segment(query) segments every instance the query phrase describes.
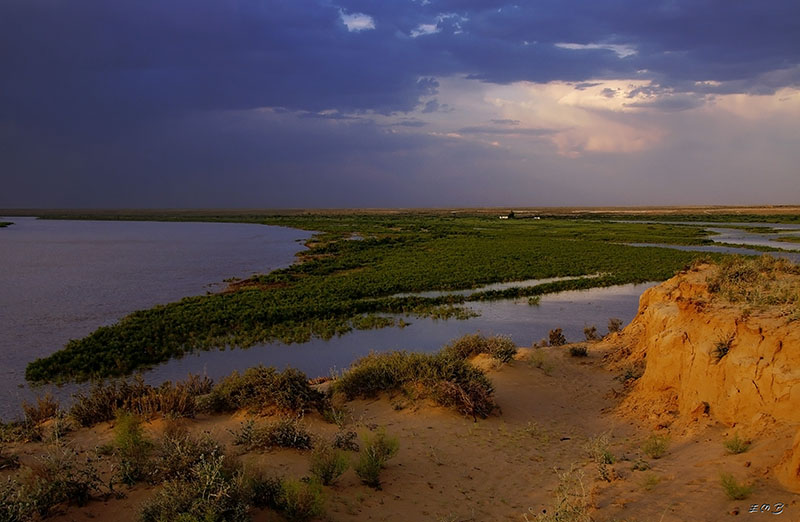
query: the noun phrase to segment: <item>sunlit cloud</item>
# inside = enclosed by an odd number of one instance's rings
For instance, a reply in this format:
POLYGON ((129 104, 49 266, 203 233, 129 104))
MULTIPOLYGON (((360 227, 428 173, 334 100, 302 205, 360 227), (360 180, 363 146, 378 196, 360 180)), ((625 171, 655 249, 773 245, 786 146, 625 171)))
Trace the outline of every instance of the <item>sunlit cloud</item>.
POLYGON ((620 58, 625 58, 637 54, 637 50, 631 45, 610 44, 594 43, 587 44, 567 43, 556 43, 555 46, 560 48, 579 51, 582 50, 607 50, 612 51, 620 58))
POLYGON ((375 29, 375 23, 372 17, 363 13, 353 13, 347 14, 343 11, 340 11, 340 16, 341 20, 350 32, 359 32, 361 31, 375 29))

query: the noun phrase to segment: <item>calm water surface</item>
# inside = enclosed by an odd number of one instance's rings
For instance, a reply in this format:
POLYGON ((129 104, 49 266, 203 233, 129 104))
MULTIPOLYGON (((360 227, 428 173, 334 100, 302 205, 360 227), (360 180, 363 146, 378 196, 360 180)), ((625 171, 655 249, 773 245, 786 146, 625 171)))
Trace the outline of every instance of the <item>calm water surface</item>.
MULTIPOLYGON (((32 360, 58 350, 71 339, 85 336, 100 326, 111 324, 131 312, 220 288, 224 278, 244 277, 290 265, 311 233, 287 228, 248 224, 85 221, 42 220, 14 217, 1 219, 15 224, 0 230, 0 418, 18 414, 20 400, 31 398, 31 391, 23 389, 25 365, 32 360)), ((57 394, 66 396, 74 388, 66 387, 57 394)))

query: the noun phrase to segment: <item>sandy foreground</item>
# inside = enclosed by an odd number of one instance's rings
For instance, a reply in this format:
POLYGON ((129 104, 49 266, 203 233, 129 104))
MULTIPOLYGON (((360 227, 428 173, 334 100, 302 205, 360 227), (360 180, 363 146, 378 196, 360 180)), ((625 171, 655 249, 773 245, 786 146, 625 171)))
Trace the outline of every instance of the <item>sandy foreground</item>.
MULTIPOLYGON (((591 350, 587 358, 571 357, 565 347, 521 349, 514 362, 502 365, 483 358, 474 362, 488 370, 501 412, 477 422, 441 407, 410 403, 401 395, 348 403, 347 426, 363 434, 381 425, 399 439, 400 451, 382 474, 383 490, 377 491, 361 484, 351 468, 332 487, 326 487, 326 521, 479 521, 532 520, 545 509, 551 512, 560 474, 572 469, 582 480, 594 521, 631 521, 800 520, 800 495, 785 492, 767 469, 791 443, 792 431, 773 434, 772 443, 755 440, 748 452, 729 456, 721 444, 733 431, 704 416, 687 428, 658 431, 670 435, 669 449, 659 460, 646 457, 640 448, 653 430, 614 411, 625 390, 614 373, 604 367, 601 350, 591 350), (605 479, 585 448, 589 439, 608 433, 610 451, 617 460, 605 470, 605 479), (753 493, 743 501, 728 500, 720 484, 720 472, 727 472, 754 486, 753 493), (530 357, 538 350, 538 365, 530 357), (644 462, 650 469, 638 471, 644 462), (776 514, 778 503, 785 506, 776 514)), ((297 478, 308 475, 308 452, 281 450, 242 454, 240 448, 231 444, 234 431, 246 416, 212 415, 183 421, 192 432, 208 431, 246 466, 297 478)), ((60 521, 110 520, 135 521, 142 503, 156 492, 155 486, 140 485, 124 490, 126 499, 95 500, 83 508, 71 506, 49 520, 60 521)), ((112 425, 106 423, 70 434, 69 443, 88 450, 112 440, 112 425)), ((314 414, 305 418, 311 432, 330 438, 338 429, 314 414)), ((43 450, 39 444, 15 448, 24 464, 43 450)), ((254 510, 254 521, 281 520, 275 512, 254 510)), ((164 421, 152 421, 146 428, 154 438, 163 430, 164 421)))

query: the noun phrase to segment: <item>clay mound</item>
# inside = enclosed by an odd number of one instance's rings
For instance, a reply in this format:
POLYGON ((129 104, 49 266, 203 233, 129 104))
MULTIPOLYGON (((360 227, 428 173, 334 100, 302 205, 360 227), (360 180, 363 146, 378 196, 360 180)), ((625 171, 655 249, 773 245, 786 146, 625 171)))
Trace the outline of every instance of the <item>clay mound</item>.
MULTIPOLYGON (((620 413, 636 417, 657 427, 689 428, 694 421, 706 417, 733 427, 750 436, 767 437, 779 427, 800 426, 800 322, 785 314, 785 310, 774 307, 753 310, 742 305, 729 303, 718 294, 712 293, 709 284, 719 269, 713 265, 700 265, 648 290, 642 295, 637 316, 621 333, 603 341, 608 366, 614 369, 644 367, 643 372, 619 407, 620 413)), ((788 451, 775 473, 783 485, 794 491, 800 491, 800 431, 792 451, 788 451)), ((788 283, 795 292, 800 279, 794 275, 786 275, 788 283)))

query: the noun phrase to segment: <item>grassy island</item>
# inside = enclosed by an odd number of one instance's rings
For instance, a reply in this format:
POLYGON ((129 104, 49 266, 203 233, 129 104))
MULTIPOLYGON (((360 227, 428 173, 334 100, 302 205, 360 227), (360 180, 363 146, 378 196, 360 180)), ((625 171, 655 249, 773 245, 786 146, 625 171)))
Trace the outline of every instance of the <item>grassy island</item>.
POLYGON ((133 313, 113 325, 99 328, 85 338, 70 341, 62 350, 28 364, 25 378, 36 382, 78 380, 123 375, 195 350, 227 346, 245 347, 271 341, 294 343, 307 341, 313 337, 328 338, 354 330, 402 325, 402 314, 414 317, 465 317, 469 312, 462 305, 468 301, 542 295, 550 292, 666 279, 700 254, 660 248, 631 247, 625 243, 704 244, 706 234, 700 226, 651 224, 569 219, 498 219, 499 215, 469 215, 434 213, 391 214, 239 215, 113 215, 113 219, 225 221, 261 223, 316 231, 293 266, 233 284, 226 292, 195 297, 133 313), (574 278, 532 287, 429 298, 395 294, 434 290, 472 289, 489 283, 567 276, 574 278))

